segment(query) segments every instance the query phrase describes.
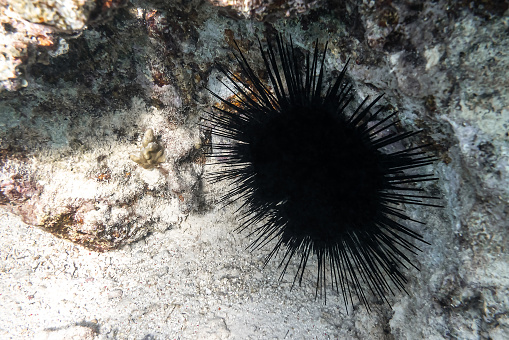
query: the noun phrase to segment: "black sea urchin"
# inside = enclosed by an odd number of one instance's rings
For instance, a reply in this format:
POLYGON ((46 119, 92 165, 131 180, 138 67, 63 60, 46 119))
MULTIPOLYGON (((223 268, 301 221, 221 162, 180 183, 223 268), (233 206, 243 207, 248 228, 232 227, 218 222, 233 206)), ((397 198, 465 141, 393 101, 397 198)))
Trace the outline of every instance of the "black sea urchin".
POLYGON ((333 288, 342 293, 345 304, 353 303, 354 294, 369 308, 368 301, 362 287, 367 285, 374 295, 387 302, 387 293, 393 293, 391 285, 402 291, 407 280, 401 270, 409 265, 415 267, 408 255, 419 249, 410 241, 414 239, 426 243, 419 234, 411 230, 404 222, 418 222, 407 216, 401 208, 402 204, 437 206, 423 202, 434 197, 419 194, 422 190, 411 185, 419 182, 435 180, 432 174, 415 173, 417 169, 430 164, 435 160, 419 149, 426 145, 394 151, 394 144, 413 136, 420 132, 393 132, 395 112, 382 119, 380 109, 371 114, 371 109, 380 99, 381 95, 366 105, 367 99, 351 111, 352 87, 345 79, 346 66, 329 86, 324 85, 324 63, 327 44, 321 53, 316 42, 313 57, 300 55, 291 42, 285 45, 281 36, 277 36, 275 46, 268 40, 266 49, 259 43, 262 58, 271 87, 265 85, 249 64, 238 46, 235 58, 243 74, 239 76, 221 66, 220 70, 232 84, 233 99, 227 100, 213 93, 221 102, 205 120, 212 125, 212 134, 227 140, 211 146, 208 156, 217 159, 224 167, 208 175, 211 181, 231 180, 231 190, 221 198, 224 203, 242 199, 240 218, 241 231, 253 225, 256 238, 250 248, 259 248, 274 240, 276 244, 265 260, 265 264, 282 249, 284 254, 280 264, 283 276, 293 255, 301 258, 294 279, 300 283, 310 254, 316 255, 318 262, 316 293, 324 288, 328 276, 333 288))

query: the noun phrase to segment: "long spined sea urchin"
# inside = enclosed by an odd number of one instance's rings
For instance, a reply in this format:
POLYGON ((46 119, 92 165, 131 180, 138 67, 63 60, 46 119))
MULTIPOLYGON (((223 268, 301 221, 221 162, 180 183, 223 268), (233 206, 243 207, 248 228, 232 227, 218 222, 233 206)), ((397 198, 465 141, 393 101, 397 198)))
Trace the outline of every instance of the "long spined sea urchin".
POLYGON ((432 174, 418 172, 419 168, 431 164, 435 159, 421 151, 425 145, 394 151, 394 145, 421 132, 394 132, 394 113, 382 118, 382 109, 371 112, 381 95, 367 105, 368 98, 351 111, 352 87, 345 79, 347 65, 329 86, 324 85, 324 64, 327 44, 321 53, 316 42, 313 55, 299 56, 292 42, 286 45, 278 35, 273 45, 269 39, 265 50, 259 40, 260 51, 271 88, 264 83, 249 64, 238 46, 234 56, 242 72, 242 77, 219 65, 220 70, 231 83, 232 99, 228 100, 212 93, 223 104, 203 119, 212 125, 212 134, 227 140, 211 146, 208 156, 223 164, 223 169, 207 174, 212 182, 230 180, 231 190, 220 199, 224 203, 239 200, 243 202, 239 215, 242 230, 252 226, 256 240, 249 246, 254 250, 275 240, 275 246, 265 259, 265 264, 283 249, 281 279, 286 271, 293 256, 301 256, 293 281, 301 284, 304 271, 310 255, 316 255, 318 262, 316 293, 324 288, 328 276, 333 288, 342 293, 346 305, 352 303, 354 294, 370 309, 363 287, 368 286, 372 293, 388 303, 387 294, 393 294, 393 286, 402 291, 407 280, 402 271, 410 266, 415 267, 409 256, 419 250, 411 239, 426 243, 422 236, 408 228, 407 222, 416 222, 401 209, 402 204, 438 206, 425 201, 438 198, 420 193, 424 189, 415 187, 415 183, 435 180, 432 174))

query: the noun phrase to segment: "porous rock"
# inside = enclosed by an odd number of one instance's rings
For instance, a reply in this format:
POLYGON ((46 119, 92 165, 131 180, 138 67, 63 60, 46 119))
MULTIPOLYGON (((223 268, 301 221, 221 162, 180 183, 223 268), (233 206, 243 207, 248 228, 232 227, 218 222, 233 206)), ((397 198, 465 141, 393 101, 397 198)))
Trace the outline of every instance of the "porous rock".
MULTIPOLYGON (((206 325, 201 334, 240 338, 277 336, 298 338, 325 328, 331 338, 427 338, 502 339, 509 332, 508 311, 509 271, 507 221, 509 217, 509 100, 508 15, 506 2, 441 0, 432 2, 384 1, 323 1, 304 11, 288 10, 293 2, 252 2, 156 1, 134 1, 111 22, 84 30, 77 39, 64 39, 67 45, 36 66, 27 67, 27 83, 0 94, 0 158, 1 204, 28 222, 96 250, 109 250, 139 239, 153 230, 164 230, 208 211, 222 233, 232 223, 229 217, 234 208, 218 209, 215 205, 222 189, 200 182, 204 161, 199 148, 210 135, 198 128, 199 116, 216 101, 204 87, 224 97, 232 95, 217 78, 216 62, 227 64, 235 39, 257 72, 263 73, 263 63, 255 53, 257 40, 265 32, 281 31, 292 38, 296 48, 309 50, 317 38, 321 44, 329 39, 328 69, 340 70, 350 57, 349 75, 360 98, 385 92, 383 104, 399 111, 402 128, 423 129, 422 140, 430 144, 440 160, 433 169, 441 179, 431 190, 443 195, 444 210, 414 209, 412 215, 428 224, 417 230, 431 243, 415 258, 421 272, 409 272, 408 296, 400 291, 390 298, 392 309, 374 304, 370 316, 361 307, 345 311, 327 301, 327 306, 317 308, 312 285, 310 293, 294 288, 289 299, 285 282, 277 284, 278 270, 269 264, 263 273, 248 273, 238 260, 220 267, 219 272, 241 272, 235 280, 226 274, 216 279, 217 269, 206 261, 227 261, 232 246, 242 247, 237 239, 228 243, 229 234, 213 240, 229 245, 216 252, 200 232, 193 242, 203 246, 179 251, 180 261, 196 252, 199 259, 187 258, 186 266, 179 262, 183 285, 192 292, 192 301, 204 301, 208 312, 195 312, 191 319, 206 325), (152 127, 167 152, 167 162, 149 172, 127 158, 127 154, 138 152, 143 132, 152 127), (265 313, 277 318, 287 306, 292 312, 277 324, 261 318, 257 307, 269 305, 265 313), (208 310, 216 306, 216 301, 225 301, 236 313, 208 310), (199 272, 186 267, 196 268, 197 263, 207 263, 199 272), (293 317, 295 310, 302 312, 298 321, 293 317), (240 6, 251 2, 250 10, 240 6)), ((23 55, 13 42, 3 58, 8 61, 1 70, 10 80, 23 55)), ((162 331, 162 337, 182 334, 193 337, 195 330, 190 327, 183 331, 162 331)), ((11 21, 0 28, 9 40, 17 24, 11 21)), ((178 310, 182 304, 177 303, 169 310, 178 310)))

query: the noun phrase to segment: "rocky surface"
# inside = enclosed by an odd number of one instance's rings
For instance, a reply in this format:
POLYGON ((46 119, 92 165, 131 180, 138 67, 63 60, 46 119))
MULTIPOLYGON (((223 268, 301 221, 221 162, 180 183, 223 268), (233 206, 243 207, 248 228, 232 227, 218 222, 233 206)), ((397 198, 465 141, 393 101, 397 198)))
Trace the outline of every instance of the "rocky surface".
POLYGON ((346 1, 130 1, 40 1, 33 7, 21 5, 25 2, 0 0, 0 83, 0 150, 1 258, 0 335, 16 339, 72 337, 113 339, 218 338, 337 338, 380 339, 505 338, 509 332, 509 286, 507 221, 509 213, 509 37, 509 14, 506 2, 474 1, 470 2, 346 1), (431 242, 415 260, 421 271, 409 271, 408 296, 398 291, 390 298, 393 308, 373 302, 374 312, 369 314, 359 304, 346 312, 340 298, 330 297, 326 306, 314 298, 314 268, 309 269, 303 286, 290 291, 291 275, 279 284, 276 260, 260 268, 265 249, 252 254, 244 250, 250 240, 233 232, 237 225, 232 214, 236 206, 221 209, 215 202, 224 188, 201 181, 205 161, 200 150, 210 134, 197 126, 203 113, 215 102, 206 87, 226 97, 231 95, 218 80, 216 62, 228 65, 234 38, 258 71, 262 71, 255 38, 276 30, 292 37, 297 48, 311 49, 315 40, 329 40, 328 70, 339 70, 350 57, 349 75, 360 98, 384 92, 384 104, 400 112, 401 128, 424 128, 423 141, 431 143, 440 160, 433 169, 441 180, 429 190, 443 194, 444 210, 412 209, 412 215, 428 224, 415 229, 431 242), (164 162, 149 170, 130 160, 129 154, 139 154, 144 133, 150 129, 165 154, 164 162), (32 16, 38 5, 43 16, 32 16))
POLYGON ((105 21, 114 14, 116 9, 125 5, 126 0, 0 0, 0 91, 4 89, 13 91, 28 86, 25 77, 26 67, 35 64, 48 64, 50 59, 68 52, 67 39, 79 34, 87 28, 87 24, 105 21))

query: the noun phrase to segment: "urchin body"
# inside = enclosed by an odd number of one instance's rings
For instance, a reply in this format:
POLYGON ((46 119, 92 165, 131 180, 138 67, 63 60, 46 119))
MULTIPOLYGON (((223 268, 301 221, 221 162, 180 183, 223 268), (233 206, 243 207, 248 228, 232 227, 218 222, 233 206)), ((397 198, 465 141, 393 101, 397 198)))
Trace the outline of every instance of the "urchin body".
POLYGON ((398 289, 404 289, 405 278, 401 269, 413 264, 407 255, 418 249, 410 239, 424 240, 404 223, 412 220, 401 209, 402 203, 436 206, 423 201, 436 198, 419 194, 422 189, 412 186, 417 182, 434 180, 433 175, 418 173, 420 167, 433 163, 433 158, 424 154, 418 147, 389 152, 386 148, 411 136, 418 132, 385 132, 394 125, 393 114, 380 118, 380 111, 371 112, 379 97, 366 106, 366 101, 351 110, 352 88, 345 80, 346 67, 330 86, 323 85, 325 50, 321 56, 316 46, 312 59, 308 54, 303 63, 292 44, 285 45, 279 35, 274 46, 269 42, 266 50, 260 45, 260 49, 272 88, 268 87, 254 72, 241 52, 235 56, 244 74, 242 79, 227 69, 220 68, 233 85, 236 100, 226 100, 218 97, 226 108, 216 107, 207 120, 212 123, 212 133, 218 136, 229 138, 230 142, 212 146, 211 158, 219 157, 225 168, 209 175, 213 181, 231 180, 230 191, 222 198, 223 202, 240 199, 243 203, 240 217, 242 230, 252 226, 257 237, 251 247, 258 248, 276 239, 276 244, 266 259, 266 262, 282 249, 284 254, 281 263, 283 276, 293 256, 300 256, 300 263, 294 278, 300 282, 310 254, 316 255, 318 260, 317 290, 324 287, 328 276, 333 287, 342 293, 346 304, 353 302, 352 295, 357 295, 363 304, 369 307, 362 287, 366 285, 378 297, 386 301, 386 295, 392 291, 390 283, 398 289))

